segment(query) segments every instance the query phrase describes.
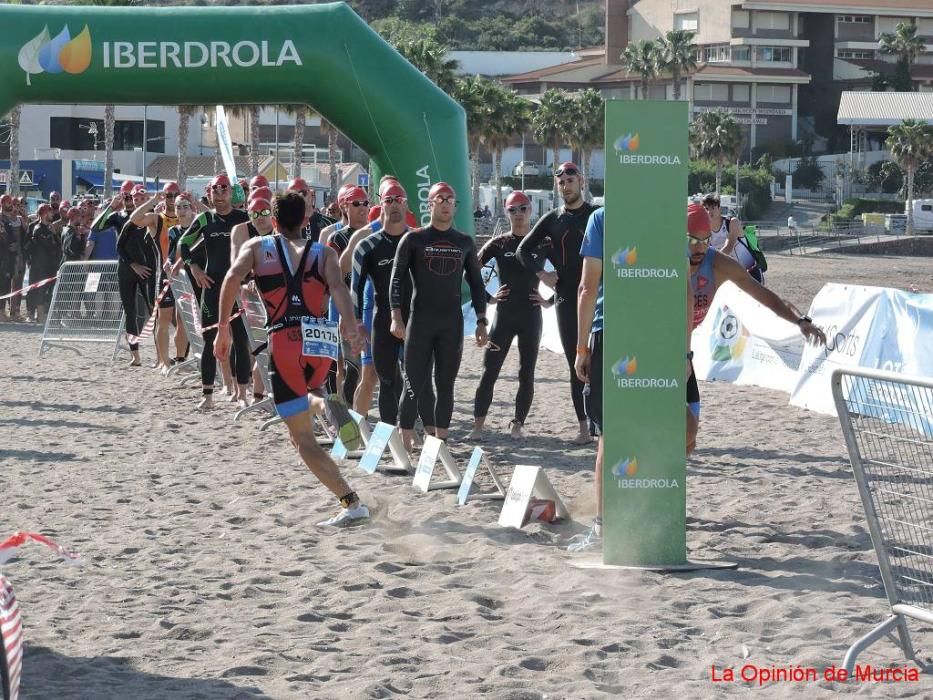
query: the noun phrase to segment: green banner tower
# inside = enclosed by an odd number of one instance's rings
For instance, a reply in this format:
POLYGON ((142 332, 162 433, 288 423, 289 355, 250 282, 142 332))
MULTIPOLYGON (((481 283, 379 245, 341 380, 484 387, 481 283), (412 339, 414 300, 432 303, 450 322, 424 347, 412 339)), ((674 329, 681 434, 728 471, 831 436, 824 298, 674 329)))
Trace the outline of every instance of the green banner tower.
POLYGON ((666 568, 686 564, 686 467, 685 450, 686 312, 687 266, 685 246, 688 163, 688 115, 686 102, 608 101, 606 107, 606 160, 604 280, 604 390, 605 460, 603 474, 604 536, 603 552, 604 564, 666 568))

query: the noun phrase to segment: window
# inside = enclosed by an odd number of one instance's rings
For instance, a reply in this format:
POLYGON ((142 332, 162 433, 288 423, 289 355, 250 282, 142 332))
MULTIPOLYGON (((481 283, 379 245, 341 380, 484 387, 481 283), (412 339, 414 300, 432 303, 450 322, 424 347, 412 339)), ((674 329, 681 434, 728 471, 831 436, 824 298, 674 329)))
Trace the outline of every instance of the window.
POLYGON ((748 84, 734 84, 731 86, 732 92, 732 102, 750 102, 750 88, 748 84))
MULTIPOLYGON (((50 147, 72 150, 95 150, 95 139, 89 128, 92 124, 96 126, 97 150, 104 151, 104 120, 84 118, 50 117, 50 147)), ((116 120, 114 127, 113 147, 115 151, 129 151, 143 146, 143 120, 116 120)), ((148 120, 146 137, 148 141, 147 152, 165 153, 165 122, 156 120, 148 120)))
POLYGON ((756 61, 761 62, 779 62, 790 63, 792 60, 792 49, 789 47, 765 47, 756 47, 755 54, 756 61))
POLYGON ((836 17, 837 23, 864 24, 873 24, 873 16, 857 15, 837 15, 836 17))
POLYGON ((754 15, 755 26, 756 30, 767 30, 790 31, 790 14, 783 12, 756 12, 754 15))
POLYGON ((756 92, 757 102, 778 103, 791 103, 791 87, 786 85, 758 85, 756 92))
POLYGON ((737 46, 732 48, 732 61, 751 61, 751 48, 747 46, 737 46))
POLYGON ((837 52, 837 57, 841 59, 874 59, 874 52, 870 50, 839 49, 837 52))
POLYGON ((674 17, 674 29, 696 32, 698 31, 698 12, 686 12, 684 13, 677 13, 674 17))
POLYGON ((694 87, 694 100, 703 101, 716 101, 727 102, 729 98, 728 84, 710 83, 696 83, 694 87))
POLYGON ((750 12, 746 10, 739 10, 733 9, 732 14, 732 27, 739 29, 748 29, 750 26, 750 12))
POLYGON ((703 46, 698 49, 698 58, 700 62, 711 63, 726 62, 730 61, 731 55, 730 46, 726 44, 713 44, 715 45, 703 46))

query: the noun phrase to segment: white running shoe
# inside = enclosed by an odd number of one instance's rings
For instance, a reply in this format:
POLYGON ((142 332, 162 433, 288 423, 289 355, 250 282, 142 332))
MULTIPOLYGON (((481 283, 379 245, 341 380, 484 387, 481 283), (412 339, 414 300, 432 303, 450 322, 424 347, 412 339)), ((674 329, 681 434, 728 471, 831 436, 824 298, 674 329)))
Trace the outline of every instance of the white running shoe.
POLYGON ((600 549, 602 545, 601 532, 601 524, 594 523, 590 530, 584 535, 575 537, 579 540, 574 542, 567 546, 567 551, 573 553, 578 553, 600 549))
POLYGON ((369 519, 369 510, 367 506, 358 502, 354 507, 341 509, 336 515, 324 521, 317 523, 318 526, 325 527, 345 527, 359 524, 369 519))

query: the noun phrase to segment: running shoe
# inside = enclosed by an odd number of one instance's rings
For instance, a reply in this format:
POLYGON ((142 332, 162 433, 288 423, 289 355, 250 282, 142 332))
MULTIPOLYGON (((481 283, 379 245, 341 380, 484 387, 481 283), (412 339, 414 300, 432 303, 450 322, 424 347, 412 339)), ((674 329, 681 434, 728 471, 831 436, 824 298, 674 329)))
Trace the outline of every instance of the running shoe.
POLYGON ((578 541, 571 542, 566 551, 573 553, 579 553, 601 549, 602 544, 601 535, 601 524, 594 523, 590 530, 584 535, 574 537, 578 541))
POLYGON ((343 508, 334 516, 324 521, 317 523, 318 526, 325 527, 346 527, 360 524, 369 519, 369 511, 368 507, 358 502, 353 508, 343 508))
POLYGON ((339 438, 348 451, 358 450, 362 443, 362 437, 358 425, 350 413, 348 408, 341 397, 335 393, 325 397, 325 414, 327 419, 336 430, 339 438))

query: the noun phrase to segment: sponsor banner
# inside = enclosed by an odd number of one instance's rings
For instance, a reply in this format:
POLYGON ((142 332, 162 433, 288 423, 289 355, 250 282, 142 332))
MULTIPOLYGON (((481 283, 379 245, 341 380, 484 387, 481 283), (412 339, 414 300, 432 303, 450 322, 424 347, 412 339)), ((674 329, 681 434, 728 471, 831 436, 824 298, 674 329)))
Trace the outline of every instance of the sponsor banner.
POLYGON ((686 260, 684 253, 688 151, 686 102, 612 101, 606 102, 606 204, 603 271, 605 322, 603 345, 603 431, 606 439, 603 473, 603 555, 605 564, 660 566, 683 563, 686 558, 685 502, 686 260), (632 211, 651 212, 651 226, 630 226, 632 211))
POLYGON ((693 332, 694 368, 700 381, 725 381, 742 385, 754 385, 791 393, 796 385, 798 369, 803 351, 804 341, 797 327, 780 318, 729 282, 725 282, 718 290, 714 302, 702 324, 693 332))
POLYGON ((836 415, 831 389, 831 375, 835 369, 845 367, 874 366, 872 359, 865 357, 865 351, 868 338, 873 337, 879 324, 878 308, 887 290, 883 288, 830 284, 826 284, 813 300, 809 312, 815 324, 823 329, 827 338, 826 347, 805 344, 796 384, 789 403, 793 405, 829 415, 836 415))

